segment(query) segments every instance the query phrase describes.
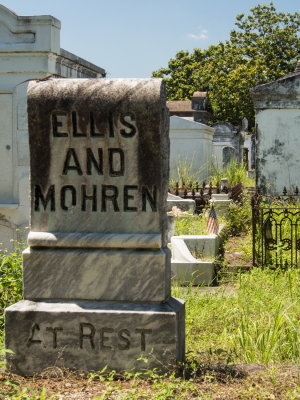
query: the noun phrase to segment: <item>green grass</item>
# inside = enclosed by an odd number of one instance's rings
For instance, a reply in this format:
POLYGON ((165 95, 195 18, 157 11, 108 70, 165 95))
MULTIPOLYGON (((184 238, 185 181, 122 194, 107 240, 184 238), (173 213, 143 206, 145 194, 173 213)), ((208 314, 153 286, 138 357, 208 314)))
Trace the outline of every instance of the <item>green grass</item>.
POLYGON ((276 272, 272 270, 255 268, 249 273, 240 274, 237 281, 233 285, 234 290, 230 293, 223 287, 219 287, 216 293, 205 293, 191 287, 186 294, 186 289, 179 287, 173 287, 173 294, 186 300, 187 314, 186 324, 187 334, 187 353, 205 362, 256 363, 264 364, 273 363, 297 364, 300 360, 300 270, 294 270, 276 272))
MULTIPOLYGON (((69 399, 59 394, 66 381, 70 387, 74 387, 74 394, 78 389, 78 381, 81 380, 83 391, 88 387, 99 387, 98 394, 88 397, 94 400, 115 398, 130 399, 185 399, 198 398, 210 400, 216 398, 213 394, 217 390, 215 385, 220 378, 219 398, 230 399, 248 399, 279 398, 291 400, 300 398, 300 377, 278 378, 279 371, 286 365, 298 365, 300 360, 300 272, 297 268, 284 271, 255 268, 249 272, 237 275, 234 281, 227 285, 216 287, 214 293, 195 287, 182 287, 172 284, 172 295, 186 300, 186 364, 183 377, 172 374, 161 376, 156 375, 155 371, 149 371, 148 378, 141 380, 139 375, 126 374, 120 381, 120 375, 110 374, 104 378, 102 374, 90 375, 89 379, 80 377, 69 381, 69 377, 39 381, 35 378, 26 380, 15 377, 0 379, 0 399, 21 400, 36 400, 69 399), (253 363, 269 365, 280 365, 276 373, 270 369, 265 372, 267 378, 259 377, 257 382, 267 381, 269 386, 266 396, 260 398, 263 388, 259 387, 255 389, 250 381, 245 380, 244 386, 238 386, 227 374, 220 376, 206 367, 217 363, 228 364, 253 363), (224 382, 236 385, 226 398, 221 396, 225 389, 224 382), (281 393, 283 387, 288 387, 286 393, 270 398, 270 394, 281 393), (52 385, 55 380, 57 386, 52 385)), ((17 249, 11 254, 4 253, 0 257, 1 312, 9 305, 19 300, 22 294, 22 274, 21 251, 17 249)), ((0 332, 3 336, 3 317, 0 332)))
MULTIPOLYGON (((175 229, 174 234, 175 236, 184 235, 207 235, 206 227, 207 227, 208 216, 206 212, 204 212, 198 215, 186 214, 180 215, 176 217, 174 222, 175 224, 175 229)), ((218 222, 219 226, 225 223, 225 217, 218 217, 218 222)))
POLYGON ((183 215, 176 217, 175 218, 175 233, 174 233, 176 236, 181 235, 206 235, 207 218, 204 214, 200 214, 198 215, 183 215))
MULTIPOLYGON (((186 300, 187 315, 186 319, 187 339, 187 351, 199 360, 214 361, 264 363, 276 362, 285 363, 296 363, 300 361, 300 271, 296 269, 281 271, 255 268, 248 273, 240 274, 236 281, 232 283, 233 290, 229 294, 222 285, 216 289, 218 293, 206 293, 196 288, 184 288, 173 285, 173 295, 186 300)), ((10 254, 2 254, 0 268, 1 308, 1 314, 3 314, 4 308, 21 299, 22 295, 22 271, 20 250, 10 254)), ((3 337, 3 317, 2 315, 0 333, 3 337)))

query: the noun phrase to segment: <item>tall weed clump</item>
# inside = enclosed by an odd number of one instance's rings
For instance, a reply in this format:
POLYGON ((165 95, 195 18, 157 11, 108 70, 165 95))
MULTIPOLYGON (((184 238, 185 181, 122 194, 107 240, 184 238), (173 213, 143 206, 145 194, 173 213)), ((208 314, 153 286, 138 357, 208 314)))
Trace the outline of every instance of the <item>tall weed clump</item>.
POLYGON ((203 213, 198 215, 186 214, 181 215, 175 218, 175 230, 174 234, 175 236, 182 235, 203 235, 207 234, 206 230, 207 222, 207 217, 203 213))
POLYGON ((3 333, 4 323, 4 309, 10 305, 22 299, 22 254, 23 246, 19 245, 16 245, 10 254, 7 250, 3 250, 0 254, 0 294, 1 292, 0 301, 0 340, 3 333))
POLYGON ((169 185, 170 188, 175 188, 177 182, 181 189, 184 185, 190 188, 195 188, 199 186, 200 180, 207 176, 207 171, 211 170, 210 169, 209 164, 210 163, 204 162, 201 167, 197 168, 194 164, 194 160, 195 154, 193 154, 190 159, 187 157, 182 159, 178 159, 176 163, 176 170, 170 178, 169 185))
POLYGON ((269 269, 262 270, 256 267, 250 274, 240 276, 240 286, 237 299, 240 306, 240 325, 237 331, 236 341, 234 346, 236 352, 243 361, 249 363, 257 362, 265 364, 278 362, 283 363, 298 363, 300 359, 300 271, 296 269, 285 271, 276 271, 269 269))
POLYGON ((252 211, 250 195, 245 192, 244 191, 238 202, 232 202, 229 206, 228 212, 226 215, 226 228, 229 235, 236 236, 244 235, 249 234, 252 224, 252 211))
POLYGON ((187 288, 173 287, 173 295, 180 298, 184 298, 186 302, 186 314, 187 352, 188 358, 204 363, 251 363, 268 364, 272 363, 293 364, 300 363, 300 271, 296 269, 285 271, 276 271, 269 269, 254 268, 250 272, 239 275, 237 280, 229 289, 221 286, 212 293, 195 290, 192 286, 187 288))
POLYGON ((221 178, 228 178, 228 185, 231 187, 236 185, 240 183, 244 186, 254 186, 254 180, 248 177, 246 167, 244 163, 241 163, 233 159, 231 159, 229 163, 224 167, 217 167, 212 165, 211 169, 212 173, 210 179, 214 186, 215 185, 220 184, 221 178))

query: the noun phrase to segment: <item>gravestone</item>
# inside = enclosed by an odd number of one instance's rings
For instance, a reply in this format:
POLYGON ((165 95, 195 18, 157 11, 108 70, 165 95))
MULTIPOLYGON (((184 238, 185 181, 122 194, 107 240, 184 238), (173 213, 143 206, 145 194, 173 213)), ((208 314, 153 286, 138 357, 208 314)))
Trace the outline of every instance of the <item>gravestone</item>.
POLYGON ((32 375, 52 366, 60 366, 77 370, 100 370, 105 366, 118 371, 154 368, 165 370, 184 360, 184 302, 170 297, 170 253, 167 247, 167 219, 166 208, 169 156, 168 120, 163 83, 157 79, 103 79, 99 80, 81 79, 59 79, 30 84, 28 91, 28 106, 31 179, 31 225, 28 240, 29 247, 23 252, 24 282, 24 300, 6 309, 6 347, 15 353, 8 357, 8 369, 22 375, 32 375))

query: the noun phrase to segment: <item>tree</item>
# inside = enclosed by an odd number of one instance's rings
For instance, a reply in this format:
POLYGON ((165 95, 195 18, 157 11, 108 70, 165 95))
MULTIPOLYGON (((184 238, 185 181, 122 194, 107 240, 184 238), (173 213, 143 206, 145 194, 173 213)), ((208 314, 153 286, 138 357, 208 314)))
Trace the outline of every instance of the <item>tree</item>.
POLYGON ((235 24, 237 28, 230 31, 230 38, 226 42, 211 46, 205 50, 196 49, 192 52, 184 51, 179 51, 174 58, 170 59, 167 68, 162 68, 153 72, 153 77, 161 77, 165 79, 168 91, 168 100, 174 100, 190 99, 194 91, 208 91, 215 121, 220 120, 231 122, 238 125, 244 117, 248 118, 251 127, 254 123, 254 112, 253 105, 249 90, 257 84, 274 80, 290 72, 294 71, 297 60, 300 54, 300 13, 293 14, 277 12, 272 2, 270 5, 259 5, 251 9, 249 15, 241 14, 237 15, 235 24))

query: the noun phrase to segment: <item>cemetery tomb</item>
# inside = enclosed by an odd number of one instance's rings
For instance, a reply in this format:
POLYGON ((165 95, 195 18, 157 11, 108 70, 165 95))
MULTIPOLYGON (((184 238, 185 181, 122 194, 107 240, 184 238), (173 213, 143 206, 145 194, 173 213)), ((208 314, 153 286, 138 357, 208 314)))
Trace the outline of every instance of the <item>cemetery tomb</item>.
POLYGON ((28 241, 29 247, 23 252, 24 278, 24 300, 6 309, 6 347, 15 353, 8 356, 8 369, 22 375, 32 375, 55 365, 77 370, 100 370, 106 366, 117 371, 155 368, 165 370, 184 360, 184 302, 170 297, 170 252, 167 246, 167 199, 169 154, 168 117, 162 81, 157 79, 57 79, 36 83, 30 83, 28 91, 28 107, 31 187, 31 220, 28 241), (146 365, 140 355, 150 360, 146 365))
POLYGON ((296 187, 300 185, 299 174, 300 158, 299 149, 300 145, 299 130, 300 106, 300 71, 298 62, 295 72, 279 78, 275 81, 256 86, 251 91, 256 114, 256 184, 262 193, 271 194, 277 194, 282 193, 284 187, 290 192, 294 192, 296 187))
POLYGON ((28 230, 30 208, 29 199, 29 155, 27 109, 27 86, 31 80, 47 79, 51 76, 66 78, 99 78, 105 76, 105 70, 60 47, 60 36, 61 22, 54 17, 47 15, 21 16, 0 4, 0 62, 1 66, 0 83, 0 168, 1 172, 0 183, 0 242, 3 248, 13 251, 15 241, 25 242, 28 230))

